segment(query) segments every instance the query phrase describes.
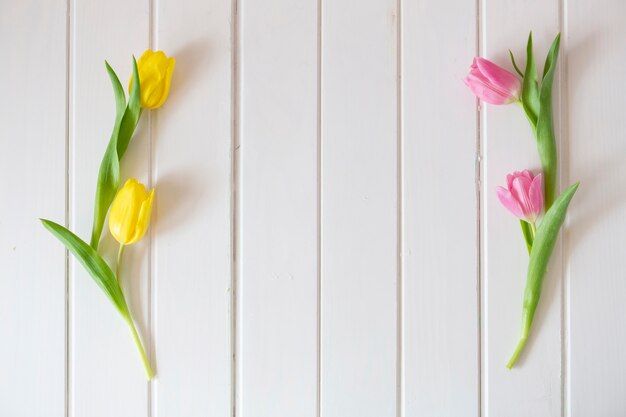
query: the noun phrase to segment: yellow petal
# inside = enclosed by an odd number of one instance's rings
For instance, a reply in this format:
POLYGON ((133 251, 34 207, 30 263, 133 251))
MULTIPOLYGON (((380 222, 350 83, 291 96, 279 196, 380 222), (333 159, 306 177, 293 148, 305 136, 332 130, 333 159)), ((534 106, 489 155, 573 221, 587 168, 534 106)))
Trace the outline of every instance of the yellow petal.
POLYGON ((154 195, 154 188, 149 193, 146 199, 142 203, 137 222, 135 229, 135 234, 128 244, 134 243, 138 241, 143 238, 149 227, 154 195))
POLYGON ((144 186, 135 179, 129 179, 119 191, 112 204, 109 216, 109 226, 111 233, 119 243, 128 244, 136 233, 136 227, 143 201, 147 198, 147 193, 144 186))
MULTIPOLYGON (((167 57, 165 53, 161 51, 146 50, 137 62, 141 91, 140 95, 142 108, 155 109, 161 106, 168 97, 171 79, 175 65, 175 59, 167 57)), ((132 75, 129 85, 129 92, 132 87, 132 75)))

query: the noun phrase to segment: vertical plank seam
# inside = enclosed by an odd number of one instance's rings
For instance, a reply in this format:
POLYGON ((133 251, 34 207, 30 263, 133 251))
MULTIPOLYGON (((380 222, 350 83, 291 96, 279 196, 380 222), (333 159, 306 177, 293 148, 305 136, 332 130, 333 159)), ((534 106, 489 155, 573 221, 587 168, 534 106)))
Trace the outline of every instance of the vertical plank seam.
MULTIPOLYGON (((65 196, 64 219, 66 227, 70 228, 70 171, 71 167, 70 160, 70 151, 71 143, 70 139, 71 85, 71 51, 72 41, 71 20, 72 0, 66 0, 66 56, 65 58, 66 70, 65 122, 65 164, 64 168, 65 172, 65 196)), ((70 345, 71 341, 70 336, 70 271, 69 252, 66 248, 64 251, 64 278, 65 282, 64 295, 65 336, 64 345, 65 364, 64 369, 64 417, 70 417, 70 366, 71 358, 70 345)))
POLYGON ((240 84, 239 51, 240 34, 239 30, 240 25, 239 0, 231 0, 231 7, 231 172, 230 176, 231 194, 231 207, 230 211, 231 223, 231 284, 230 311, 230 344, 231 366, 230 379, 231 409, 232 417, 236 417, 238 412, 237 406, 238 388, 238 359, 237 354, 239 341, 237 336, 238 322, 238 273, 239 243, 238 234, 240 229, 239 202, 238 194, 240 177, 239 166, 239 126, 240 100, 239 96, 240 84))
MULTIPOLYGON (((482 265, 483 259, 483 249, 482 228, 483 224, 482 197, 482 131, 481 127, 482 120, 480 103, 477 98, 475 115, 476 131, 475 181, 476 185, 476 223, 477 245, 476 262, 477 274, 476 278, 477 286, 476 296, 477 304, 477 380, 477 415, 481 417, 487 413, 483 411, 483 386, 484 382, 483 373, 483 307, 483 269, 482 265)), ((476 0, 475 7, 476 20, 475 47, 476 55, 480 56, 481 52, 482 32, 482 22, 483 4, 481 0, 476 0)))
POLYGON ((322 0, 317 0, 317 90, 317 133, 317 158, 316 165, 317 175, 316 194, 317 208, 316 228, 317 240, 316 244, 317 270, 317 312, 316 323, 317 339, 316 390, 316 404, 317 408, 316 413, 316 417, 321 417, 322 395, 321 391, 322 387, 322 340, 322 303, 321 299, 322 295, 322 250, 321 246, 322 238, 322 132, 322 0))
MULTIPOLYGON (((561 237, 561 265, 562 277, 561 300, 561 373, 560 377, 561 387, 561 415, 565 417, 570 415, 569 399, 570 377, 569 326, 570 313, 569 306, 569 268, 566 260, 567 248, 567 227, 563 227, 561 237)), ((561 189, 565 177, 569 178, 569 162, 567 146, 568 141, 563 139, 567 134, 568 119, 567 90, 567 23, 566 18, 567 0, 559 0, 559 30, 561 34, 561 62, 559 66, 559 137, 559 155, 561 162, 559 166, 559 176, 561 189)))
MULTIPOLYGON (((151 229, 148 242, 148 280, 147 284, 148 288, 148 312, 147 316, 149 333, 148 359, 152 364, 153 368, 158 372, 154 360, 155 356, 156 332, 156 284, 154 276, 154 272, 156 269, 154 252, 156 246, 154 242, 155 236, 151 229)), ((151 112, 148 113, 148 141, 149 145, 148 176, 149 188, 153 188, 156 175, 156 168, 154 138, 154 131, 153 126, 156 116, 151 112)), ((150 49, 155 49, 156 35, 155 9, 157 0, 148 0, 148 41, 150 49)), ((157 383, 155 378, 148 382, 147 391, 147 413, 148 417, 152 417, 156 416, 157 383)))
POLYGON ((397 128, 396 150, 397 154, 396 173, 397 179, 396 214, 397 218, 396 245, 397 280, 396 297, 396 327, 397 336, 396 345, 396 415, 400 417, 404 416, 403 393, 404 352, 403 347, 404 340, 403 325, 403 279, 404 279, 402 262, 403 254, 403 186, 403 148, 402 131, 403 109, 402 80, 402 0, 396 0, 396 70, 397 74, 396 81, 396 116, 397 128))

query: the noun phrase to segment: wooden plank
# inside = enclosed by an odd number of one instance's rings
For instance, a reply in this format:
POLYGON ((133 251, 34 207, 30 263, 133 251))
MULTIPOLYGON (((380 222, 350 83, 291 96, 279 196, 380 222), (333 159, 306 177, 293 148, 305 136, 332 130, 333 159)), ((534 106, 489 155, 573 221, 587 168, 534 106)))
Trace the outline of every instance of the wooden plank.
POLYGON ((238 266, 238 414, 244 417, 261 416, 317 416, 318 350, 318 257, 317 162, 318 130, 317 1, 297 2, 282 0, 261 2, 244 0, 240 4, 240 28, 241 98, 239 158, 240 174, 238 200, 240 205, 238 266))
POLYGON ((459 80, 463 78, 476 50, 476 9, 474 3, 465 1, 443 2, 403 2, 402 13, 402 182, 403 207, 402 290, 403 373, 402 416, 479 416, 479 381, 478 246, 475 155, 477 150, 477 127, 475 101, 459 80), (441 47, 439 39, 442 33, 447 35, 445 48, 441 47))
MULTIPOLYGON (((483 161, 482 216, 482 308, 482 396, 483 415, 490 417, 501 416, 550 416, 561 415, 561 258, 559 245, 555 250, 544 284, 542 296, 529 341, 516 367, 509 371, 505 366, 514 349, 519 337, 523 293, 525 285, 528 257, 518 221, 502 207, 496 196, 495 187, 506 183, 506 175, 513 171, 525 169, 541 170, 533 134, 522 110, 518 105, 494 106, 483 103, 481 128, 483 161)), ((514 52, 521 65, 525 65, 525 49, 528 32, 533 31, 536 61, 541 72, 549 46, 559 30, 559 2, 535 0, 522 2, 508 1, 484 1, 481 19, 481 55, 512 71, 507 49, 514 52)), ((557 136, 559 115, 558 100, 560 88, 557 80, 554 89, 557 136)))
MULTIPOLYGON (((88 241, 91 233, 94 199, 98 168, 108 142, 115 115, 115 109, 112 88, 104 66, 105 58, 113 66, 125 87, 132 67, 132 55, 138 56, 149 46, 149 2, 114 0, 106 2, 90 0, 74 0, 72 4, 72 39, 71 122, 70 223, 72 230, 88 241)), ((70 415, 77 417, 119 416, 140 417, 148 414, 148 386, 140 358, 126 325, 108 300, 77 261, 72 258, 70 266, 71 270, 70 393, 70 415)), ((123 288, 144 340, 149 341, 149 238, 126 249, 122 274, 123 288)), ((122 162, 122 182, 129 177, 136 177, 144 183, 149 179, 150 153, 150 141, 145 112, 139 127, 122 162)), ((109 260, 115 259, 117 244, 105 227, 101 248, 109 260)))
POLYGON ((3 52, 3 70, 0 85, 2 90, 0 134, 3 150, 0 154, 0 194, 2 198, 0 205, 0 384, 0 410, 3 415, 60 417, 65 415, 65 299, 66 280, 64 248, 38 223, 37 218, 44 217, 65 224, 66 180, 67 21, 65 2, 56 0, 42 4, 30 1, 12 3, 10 7, 0 7, 0 48, 3 52))
POLYGON ((322 4, 322 68, 321 239, 321 412, 324 417, 360 416, 385 417, 396 416, 398 343, 397 338, 398 232, 398 180, 397 13, 395 0, 369 2, 327 1, 322 4))
POLYGON ((160 416, 232 416, 231 285, 231 215, 232 81, 231 2, 190 0, 180 1, 159 0, 156 6, 156 28, 155 47, 175 57, 177 61, 168 102, 153 116, 153 178, 157 191, 155 217, 153 271, 154 277, 154 326, 158 377, 153 393, 153 414, 160 416))
POLYGON ((569 333, 568 412, 571 417, 626 415, 626 399, 623 394, 626 389, 626 338, 622 319, 626 313, 624 298, 626 286, 622 272, 626 269, 626 259, 623 254, 626 220, 624 213, 626 170, 624 165, 626 120, 624 116, 626 85, 622 80, 622 75, 626 70, 626 54, 624 49, 626 5, 622 1, 602 0, 592 4, 581 1, 569 1, 567 9, 566 57, 568 66, 568 93, 569 182, 581 181, 581 186, 572 204, 566 245, 569 301, 568 328, 569 333))

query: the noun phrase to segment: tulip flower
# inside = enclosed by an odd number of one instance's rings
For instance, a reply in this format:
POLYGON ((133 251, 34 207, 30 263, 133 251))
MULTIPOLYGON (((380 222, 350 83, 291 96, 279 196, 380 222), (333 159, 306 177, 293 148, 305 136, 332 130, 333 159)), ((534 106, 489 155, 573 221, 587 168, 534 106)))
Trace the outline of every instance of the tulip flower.
POLYGON ((543 177, 541 173, 535 176, 528 169, 521 172, 513 172, 507 176, 507 188, 501 187, 497 187, 497 195, 501 203, 514 215, 522 220, 534 225, 541 213, 543 208, 543 177))
MULTIPOLYGON (((137 62, 140 84, 140 99, 142 108, 155 109, 163 105, 168 96, 171 80, 175 65, 175 58, 167 57, 163 51, 154 51, 147 49, 137 62)), ((132 87, 132 76, 129 85, 129 92, 132 87)))
POLYGON ((510 104, 519 100, 522 89, 522 85, 519 79, 512 73, 502 68, 490 61, 480 57, 475 57, 469 74, 463 81, 478 98, 488 103, 496 105, 510 104))
POLYGON ((148 193, 143 184, 139 183, 136 179, 129 179, 119 191, 116 196, 112 204, 109 216, 109 226, 111 233, 121 245, 128 245, 136 242, 144 236, 149 226, 151 212, 154 193, 154 189, 148 193))

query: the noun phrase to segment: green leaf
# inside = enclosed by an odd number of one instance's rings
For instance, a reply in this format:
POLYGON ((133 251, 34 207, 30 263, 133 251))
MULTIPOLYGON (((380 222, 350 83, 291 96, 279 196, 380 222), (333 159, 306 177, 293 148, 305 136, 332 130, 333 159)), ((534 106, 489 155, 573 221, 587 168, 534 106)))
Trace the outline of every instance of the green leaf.
POLYGON ((116 146, 117 141, 112 136, 100 166, 96 191, 96 196, 94 208, 94 217, 90 245, 97 251, 105 219, 109 208, 115 196, 120 183, 120 174, 119 161, 116 146))
MULTIPOLYGON (((111 67, 106 63, 107 70, 111 79, 115 97, 116 107, 116 117, 113 131, 101 163, 98 178, 94 208, 94 215, 90 245, 97 251, 104 224, 105 219, 110 206, 114 199, 120 184, 120 162, 127 148, 136 127, 141 112, 140 101, 140 86, 138 81, 133 83, 128 105, 126 105, 124 90, 117 76, 111 67)), ((134 81, 139 79, 136 61, 133 57, 133 67, 134 81)))
POLYGON ((140 84, 137 65, 135 58, 133 56, 133 81, 128 104, 120 125, 119 134, 117 141, 117 151, 120 161, 123 156, 129 144, 131 137, 135 130, 141 113, 140 100, 140 84))
MULTIPOLYGON (((126 106, 126 102, 124 90, 119 79, 114 71, 110 66, 106 60, 105 62, 105 66, 113 87, 116 107, 116 117, 115 121, 117 125, 121 120, 126 106)), ((118 129, 114 128, 114 132, 118 129)))
POLYGON ((523 79, 524 75, 521 71, 517 65, 512 51, 510 50, 509 49, 510 58, 513 66, 516 72, 517 72, 523 79))
POLYGON ((66 228, 54 222, 44 219, 40 219, 45 228, 47 229, 64 244, 67 249, 73 254, 89 273, 98 286, 100 287, 124 318, 128 319, 130 316, 126 302, 123 293, 113 272, 107 264, 94 249, 81 239, 66 228))
POLYGON ((553 42, 546 59, 543 79, 541 84, 540 99, 540 110, 537 122, 536 129, 537 142, 539 154, 541 160, 545 183, 545 202, 546 210, 550 208, 555 196, 557 173, 557 154, 556 141, 553 124, 552 103, 552 88, 556 69, 560 43, 560 34, 558 34, 553 42))
POLYGON ((523 77, 522 92, 522 104, 528 118, 533 126, 536 127, 540 107, 539 98, 539 90, 537 78, 537 71, 533 52, 532 31, 529 35, 527 45, 527 58, 525 72, 523 77))
POLYGON ((116 106, 116 115, 112 133, 100 166, 96 191, 96 195, 94 207, 94 216, 90 244, 97 251, 101 234, 108 209, 115 196, 120 180, 119 160, 117 152, 117 143, 120 127, 126 108, 126 100, 124 90, 115 72, 105 60, 105 65, 112 84, 116 106))
POLYGON ((511 368, 515 363, 525 344, 529 334, 541 293, 543 282, 550 258, 557 239, 559 231, 565 219, 568 207, 579 185, 576 183, 563 192, 557 199, 554 204, 546 213, 537 231, 530 255, 523 304, 521 337, 516 349, 507 367, 511 368))
POLYGON ((533 237, 530 224, 524 220, 520 219, 520 223, 525 241, 529 255, 530 253, 532 248, 533 242, 533 237))

